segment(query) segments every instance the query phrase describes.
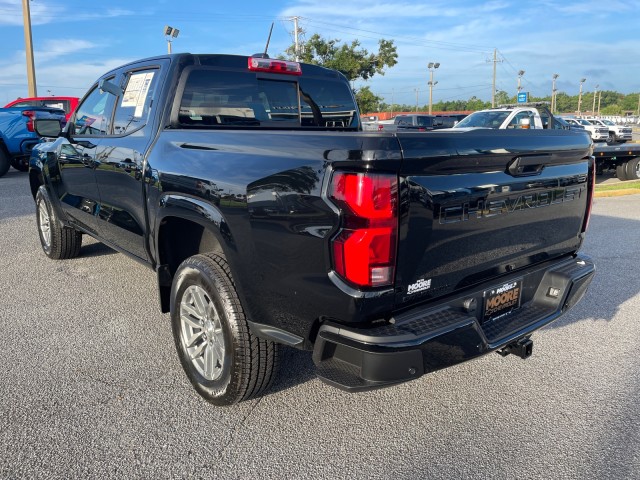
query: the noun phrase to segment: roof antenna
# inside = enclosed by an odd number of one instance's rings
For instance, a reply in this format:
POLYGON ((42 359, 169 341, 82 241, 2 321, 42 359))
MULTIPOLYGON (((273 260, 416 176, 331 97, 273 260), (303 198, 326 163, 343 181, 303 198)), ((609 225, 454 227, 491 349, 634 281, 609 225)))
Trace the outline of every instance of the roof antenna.
POLYGON ((272 22, 270 30, 265 48, 264 53, 259 53, 252 55, 252 57, 263 58, 269 58, 268 53, 267 53, 274 24, 274 22, 272 22))

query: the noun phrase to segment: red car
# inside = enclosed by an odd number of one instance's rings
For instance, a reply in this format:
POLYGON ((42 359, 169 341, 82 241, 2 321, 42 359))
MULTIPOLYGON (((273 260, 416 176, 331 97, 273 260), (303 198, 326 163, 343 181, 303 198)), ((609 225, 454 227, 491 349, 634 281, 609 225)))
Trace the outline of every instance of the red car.
POLYGON ((79 99, 78 97, 49 96, 47 97, 38 97, 20 98, 9 103, 3 108, 30 106, 41 106, 64 109, 66 115, 66 120, 68 121, 70 116, 76 109, 79 99))

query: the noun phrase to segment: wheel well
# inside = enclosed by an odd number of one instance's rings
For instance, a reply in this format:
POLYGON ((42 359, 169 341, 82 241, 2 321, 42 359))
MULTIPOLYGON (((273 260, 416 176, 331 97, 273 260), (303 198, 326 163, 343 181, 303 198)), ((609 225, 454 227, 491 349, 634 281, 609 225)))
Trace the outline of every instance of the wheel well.
POLYGON ((30 188, 33 198, 35 199, 38 190, 40 186, 44 184, 42 173, 34 170, 29 170, 29 178, 30 188))
POLYGON ((172 279, 180 264, 186 259, 196 254, 213 252, 225 256, 220 243, 213 232, 202 225, 193 221, 176 217, 167 217, 161 222, 158 239, 158 262, 161 267, 163 274, 159 273, 159 283, 161 308, 164 313, 169 311, 170 292, 172 279))
POLYGON ((160 228, 158 245, 159 247, 159 263, 167 266, 172 277, 181 263, 188 257, 201 253, 214 252, 219 254, 223 254, 222 247, 213 233, 200 224, 186 219, 175 217, 168 217, 162 221, 160 228))

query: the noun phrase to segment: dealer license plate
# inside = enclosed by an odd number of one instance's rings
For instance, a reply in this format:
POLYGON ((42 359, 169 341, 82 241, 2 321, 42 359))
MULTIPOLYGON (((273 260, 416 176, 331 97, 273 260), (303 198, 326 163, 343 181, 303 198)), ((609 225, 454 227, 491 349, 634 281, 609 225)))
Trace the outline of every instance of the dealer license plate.
POLYGON ((506 314, 519 307, 521 302, 522 280, 518 279, 503 284, 484 291, 483 295, 484 299, 484 305, 483 322, 506 314))

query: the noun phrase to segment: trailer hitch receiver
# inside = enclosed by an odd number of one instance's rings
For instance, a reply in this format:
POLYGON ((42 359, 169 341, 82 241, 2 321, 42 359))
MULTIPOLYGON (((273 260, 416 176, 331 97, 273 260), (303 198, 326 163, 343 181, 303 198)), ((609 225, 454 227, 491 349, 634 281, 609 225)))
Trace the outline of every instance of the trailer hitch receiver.
POLYGON ((510 354, 513 354, 523 359, 527 359, 531 356, 533 348, 533 341, 529 338, 523 338, 497 351, 501 356, 505 357, 510 354))

